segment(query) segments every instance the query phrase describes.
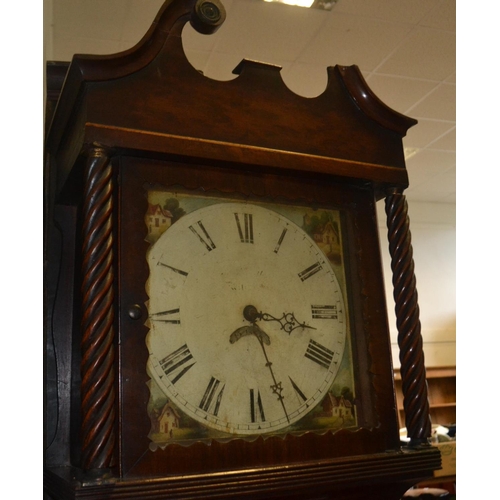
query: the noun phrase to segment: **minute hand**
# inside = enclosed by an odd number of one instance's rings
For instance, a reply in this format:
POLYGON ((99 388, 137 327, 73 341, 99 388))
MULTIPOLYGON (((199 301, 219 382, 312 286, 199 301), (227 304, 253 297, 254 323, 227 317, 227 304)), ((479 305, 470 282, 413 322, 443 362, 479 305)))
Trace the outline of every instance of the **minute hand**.
POLYGON ((296 329, 300 328, 305 329, 303 328, 317 329, 303 322, 299 322, 294 315, 294 313, 285 313, 279 318, 274 317, 267 313, 263 313, 258 313, 258 318, 264 321, 274 321, 278 322, 283 330, 289 334, 296 329))
POLYGON ((317 329, 303 322, 299 322, 295 317, 293 312, 289 313, 283 313, 282 318, 277 318, 267 313, 259 312, 254 305, 247 305, 243 311, 244 318, 253 324, 258 320, 269 321, 274 321, 278 322, 283 330, 290 334, 294 330, 298 328, 302 328, 317 329))
POLYGON ((289 334, 298 328, 309 328, 312 330, 317 330, 313 326, 309 326, 308 324, 299 322, 293 313, 283 313, 283 317, 282 315, 281 318, 276 318, 270 314, 261 312, 256 316, 263 321, 275 321, 279 323, 282 329, 289 334))
POLYGON ((273 382, 274 383, 270 387, 272 391, 277 397, 281 405, 286 417, 287 421, 290 422, 289 417, 283 400, 284 396, 282 394, 283 390, 282 381, 278 382, 275 376, 274 371, 272 367, 272 363, 268 357, 266 349, 264 340, 267 335, 262 331, 258 325, 254 324, 253 327, 253 334, 255 335, 261 346, 266 362, 265 366, 269 369, 273 382))

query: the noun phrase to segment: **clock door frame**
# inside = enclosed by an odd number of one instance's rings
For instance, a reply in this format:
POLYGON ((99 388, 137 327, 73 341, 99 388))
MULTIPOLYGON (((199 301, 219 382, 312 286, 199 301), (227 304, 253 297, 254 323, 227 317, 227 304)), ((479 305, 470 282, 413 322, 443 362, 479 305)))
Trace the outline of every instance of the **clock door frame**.
POLYGON ((173 474, 220 472, 231 468, 284 467, 291 463, 308 463, 370 453, 384 453, 399 446, 399 436, 392 379, 389 336, 385 302, 373 190, 365 186, 352 187, 321 176, 301 176, 293 172, 273 174, 243 164, 231 169, 209 165, 143 159, 121 156, 117 162, 119 193, 119 276, 119 341, 119 409, 120 475, 126 477, 173 474), (147 310, 146 281, 149 273, 146 261, 146 253, 149 246, 144 218, 147 211, 146 190, 159 189, 182 189, 207 196, 227 195, 255 201, 277 200, 287 203, 339 209, 343 216, 344 253, 346 262, 352 350, 360 424, 356 431, 342 430, 321 435, 312 433, 299 437, 292 436, 260 438, 252 442, 236 439, 227 443, 212 442, 210 446, 201 442, 186 447, 174 444, 155 451, 149 450, 151 423, 146 411, 149 394, 146 366, 148 354, 145 342, 147 310))

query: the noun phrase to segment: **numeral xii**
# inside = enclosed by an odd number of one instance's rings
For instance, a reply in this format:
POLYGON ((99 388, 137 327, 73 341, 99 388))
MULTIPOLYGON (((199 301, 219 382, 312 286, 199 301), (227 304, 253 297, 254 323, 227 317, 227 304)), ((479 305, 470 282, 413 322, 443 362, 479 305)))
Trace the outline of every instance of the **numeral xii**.
POLYGON ((242 214, 234 213, 236 223, 241 242, 244 243, 254 243, 253 220, 253 214, 249 214, 245 213, 242 214))

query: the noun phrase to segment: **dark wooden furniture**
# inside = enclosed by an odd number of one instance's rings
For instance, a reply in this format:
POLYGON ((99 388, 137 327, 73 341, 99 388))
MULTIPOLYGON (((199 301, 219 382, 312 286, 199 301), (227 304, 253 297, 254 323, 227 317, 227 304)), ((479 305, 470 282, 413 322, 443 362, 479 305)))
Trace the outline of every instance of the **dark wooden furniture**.
POLYGON ((45 230, 46 300, 46 409, 45 492, 52 498, 341 498, 399 499, 410 486, 430 476, 440 465, 440 453, 428 444, 430 423, 407 210, 403 192, 408 183, 401 138, 415 121, 390 110, 371 93, 356 66, 328 68, 329 83, 323 95, 310 100, 293 94, 281 80, 278 67, 245 60, 234 71, 240 76, 231 82, 217 82, 204 77, 189 64, 182 51, 181 34, 186 21, 208 34, 224 21, 223 7, 214 0, 179 0, 166 2, 143 40, 131 50, 114 56, 74 56, 59 93, 59 84, 66 65, 54 63, 48 66, 48 131, 46 141, 46 226, 45 230), (144 216, 147 210, 145 192, 153 185, 196 192, 228 194, 250 200, 272 199, 340 209, 345 215, 345 226, 352 351, 356 385, 357 429, 263 439, 167 446, 164 450, 150 451, 146 362, 147 272, 144 216), (406 422, 411 440, 409 447, 400 444, 376 218, 375 201, 385 197, 401 355, 401 373, 406 422))

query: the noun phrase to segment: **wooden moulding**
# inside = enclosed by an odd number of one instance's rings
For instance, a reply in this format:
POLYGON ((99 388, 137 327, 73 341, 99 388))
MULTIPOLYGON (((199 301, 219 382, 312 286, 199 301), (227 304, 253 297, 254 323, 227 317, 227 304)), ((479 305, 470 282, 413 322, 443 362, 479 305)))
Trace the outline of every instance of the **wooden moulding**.
MULTIPOLYGON (((328 81, 325 91, 315 98, 306 98, 293 93, 282 80, 280 67, 244 59, 234 71, 239 77, 229 81, 216 81, 204 76, 191 66, 183 51, 181 35, 184 25, 192 19, 195 0, 178 0, 165 3, 144 38, 134 47, 122 53, 108 56, 75 55, 70 65, 48 137, 49 150, 57 151, 63 143, 73 140, 89 144, 95 142, 108 147, 124 147, 123 137, 129 150, 140 150, 188 158, 221 161, 221 148, 230 152, 229 162, 271 166, 279 169, 331 175, 405 189, 408 184, 401 138, 416 121, 391 110, 372 93, 356 66, 327 67, 328 81), (77 130, 69 126, 76 115, 81 117, 77 130)), ((60 187, 64 184, 73 166, 69 159, 60 166, 60 187)), ((60 65, 52 68, 60 72, 60 65)))
POLYGON ((121 369, 126 382, 123 386, 120 408, 126 409, 122 421, 121 475, 131 477, 146 474, 159 476, 165 473, 207 472, 207 468, 222 470, 232 467, 275 466, 278 462, 283 463, 376 453, 399 448, 399 436, 391 386, 392 376, 381 271, 377 253, 371 250, 378 247, 378 233, 373 223, 375 219, 366 214, 372 203, 369 191, 345 186, 322 184, 266 174, 258 175, 237 171, 228 171, 222 168, 203 169, 186 165, 140 159, 121 158, 119 183, 123 200, 119 239, 122 243, 120 247, 120 307, 121 313, 120 347, 123 358, 121 369), (306 200, 310 203, 326 204, 332 200, 346 210, 346 239, 350 246, 346 253, 352 274, 352 296, 351 309, 356 327, 351 341, 356 345, 359 375, 358 397, 363 399, 363 409, 359 408, 360 431, 343 430, 322 435, 312 433, 302 436, 270 437, 252 442, 237 440, 227 443, 197 444, 190 447, 171 445, 164 450, 148 451, 149 442, 147 438, 151 423, 146 413, 133 401, 146 401, 149 396, 147 385, 148 377, 144 370, 148 355, 144 341, 147 330, 143 323, 129 320, 126 314, 127 304, 145 304, 148 298, 143 285, 149 276, 145 256, 147 246, 143 216, 147 208, 144 190, 154 186, 164 189, 186 189, 194 193, 202 189, 205 194, 239 197, 250 200, 274 199, 290 203, 306 200), (358 248, 371 249, 362 255, 358 248))
POLYGON ((392 498, 399 498, 413 484, 421 478, 432 474, 432 469, 440 468, 441 462, 439 450, 431 447, 425 450, 387 453, 362 457, 345 458, 340 461, 320 461, 313 463, 297 463, 284 467, 256 468, 226 472, 137 480, 130 479, 124 480, 105 476, 98 481, 89 481, 83 478, 77 469, 56 469, 45 472, 45 485, 60 498, 85 498, 115 500, 132 498, 140 492, 140 497, 146 499, 164 499, 167 494, 169 499, 205 498, 321 498, 321 494, 337 495, 344 500, 370 498, 371 500, 387 498, 383 495, 392 493, 392 498), (375 482, 379 488, 372 489, 375 482), (368 488, 360 493, 359 488, 368 488), (314 497, 307 495, 314 491, 314 497), (393 495, 399 491, 399 497, 393 495))

